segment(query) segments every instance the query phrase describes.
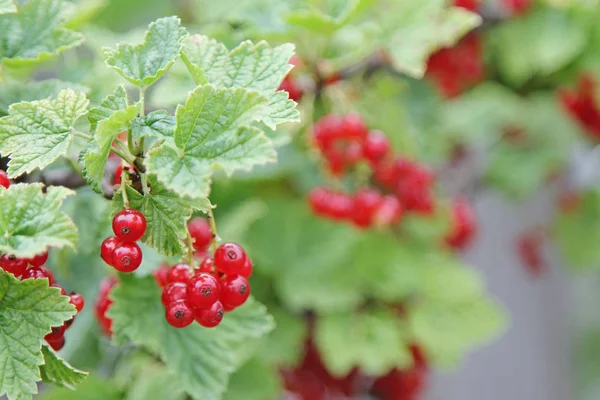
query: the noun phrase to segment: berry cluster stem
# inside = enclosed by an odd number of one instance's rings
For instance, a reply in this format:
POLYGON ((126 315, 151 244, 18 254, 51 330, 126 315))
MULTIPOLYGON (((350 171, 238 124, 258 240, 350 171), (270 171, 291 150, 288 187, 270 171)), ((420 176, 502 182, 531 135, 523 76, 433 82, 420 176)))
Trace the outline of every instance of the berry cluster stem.
POLYGON ((208 219, 210 227, 212 237, 211 248, 214 254, 218 246, 217 241, 218 243, 218 236, 216 224, 215 219, 213 213, 212 206, 208 211, 208 219))

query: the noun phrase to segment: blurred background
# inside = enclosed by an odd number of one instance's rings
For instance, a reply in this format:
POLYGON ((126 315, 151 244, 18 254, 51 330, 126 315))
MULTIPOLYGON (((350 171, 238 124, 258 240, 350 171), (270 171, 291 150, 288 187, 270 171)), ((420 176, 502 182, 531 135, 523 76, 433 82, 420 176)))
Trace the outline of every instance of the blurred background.
MULTIPOLYGON (((232 49, 245 39, 296 44, 295 67, 281 85, 299 105, 302 123, 285 126, 269 135, 278 146, 278 162, 247 173, 216 177, 211 197, 221 236, 244 243, 255 263, 252 292, 274 315, 278 327, 232 378, 225 399, 240 399, 525 400, 600 400, 600 273, 600 86, 600 4, 594 0, 382 0, 86 0, 68 2, 68 25, 86 34, 86 44, 27 74, 37 80, 57 78, 89 88, 88 95, 96 103, 123 80, 98 62, 102 47, 141 41, 148 23, 162 16, 178 15, 190 32, 218 39, 232 49), (370 210, 375 197, 379 208, 370 210)), ((114 398, 161 398, 117 375, 132 363, 130 350, 113 348, 98 328, 92 310, 80 317, 62 354, 76 366, 100 371, 101 380, 94 379, 72 398, 85 399, 100 382, 115 388, 114 398)), ((105 269, 98 257, 89 259, 109 228, 100 218, 110 207, 85 190, 68 205, 79 226, 96 226, 81 242, 78 255, 67 250, 52 254, 51 261, 66 285, 94 298, 105 269)), ((149 109, 174 109, 195 85, 180 59, 148 95, 149 109)), ((166 260, 144 249, 146 275, 166 260)), ((42 399, 68 399, 65 390, 44 391, 42 399)), ((16 98, 0 94, 1 114, 16 98)))

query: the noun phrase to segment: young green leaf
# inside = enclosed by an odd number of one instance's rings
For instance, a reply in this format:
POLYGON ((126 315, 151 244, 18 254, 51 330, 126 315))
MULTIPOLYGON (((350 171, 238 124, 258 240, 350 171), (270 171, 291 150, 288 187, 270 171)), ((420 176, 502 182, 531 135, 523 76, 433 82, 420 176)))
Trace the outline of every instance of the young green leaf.
POLYGON ((0 116, 6 115, 11 104, 26 101, 40 100, 51 96, 55 97, 62 89, 70 89, 76 92, 87 94, 89 92, 89 88, 79 84, 71 82, 67 82, 55 79, 32 82, 12 82, 2 85, 0 92, 0 116))
POLYGON ((196 35, 187 40, 182 54, 182 58, 197 84, 210 83, 219 88, 231 88, 240 87, 258 91, 269 99, 269 105, 258 119, 265 123, 270 129, 275 129, 278 124, 285 122, 299 122, 299 114, 295 107, 296 103, 289 99, 285 91, 276 92, 282 81, 292 67, 288 62, 294 52, 294 45, 286 44, 271 48, 264 40, 256 44, 246 40, 230 52, 223 44, 203 36, 196 35))
POLYGON ((271 142, 259 128, 248 126, 261 112, 267 100, 257 92, 239 88, 218 89, 208 83, 197 87, 189 96, 185 104, 177 108, 176 114, 177 124, 174 136, 175 147, 166 143, 150 151, 145 161, 148 171, 154 174, 168 188, 180 194, 194 199, 208 197, 213 170, 219 166, 229 175, 240 169, 248 170, 255 165, 274 161, 276 154, 271 142))
POLYGON ((15 13, 17 10, 15 3, 11 0, 0 0, 0 14, 15 13))
POLYGON ((42 353, 44 357, 44 363, 40 368, 41 377, 43 381, 52 384, 74 390, 76 386, 87 378, 88 373, 74 368, 61 358, 51 349, 46 345, 42 345, 42 353))
POLYGON ((0 37, 10 38, 0 48, 0 63, 12 67, 19 67, 41 62, 65 50, 78 45, 82 42, 83 38, 81 34, 63 27, 64 21, 64 5, 62 0, 32 0, 27 2, 21 2, 16 13, 0 14, 0 37))
POLYGON ((121 284, 115 288, 112 296, 114 303, 109 310, 109 316, 113 321, 114 340, 121 343, 130 340, 160 356, 172 373, 180 388, 187 392, 192 398, 201 400, 218 398, 225 390, 229 375, 233 372, 235 363, 235 350, 238 345, 248 339, 260 337, 273 329, 273 321, 260 304, 252 300, 238 309, 226 315, 221 325, 213 329, 207 329, 195 324, 183 329, 172 328, 166 321, 160 298, 160 291, 153 277, 139 278, 130 275, 121 277, 121 284))
POLYGON ((77 93, 71 90, 63 90, 54 98, 18 103, 11 105, 7 116, 0 118, 0 151, 2 155, 11 157, 7 171, 10 177, 16 177, 24 173, 28 173, 37 168, 43 169, 61 156, 65 154, 72 139, 72 129, 78 118, 85 114, 88 101, 83 93, 77 93))
POLYGON ((66 296, 61 296, 58 288, 49 288, 47 279, 29 279, 20 281, 10 274, 0 270, 0 330, 0 396, 7 394, 9 400, 31 398, 32 394, 38 393, 36 384, 41 378, 39 367, 44 363, 44 357, 42 353, 42 338, 51 331, 51 327, 61 325, 75 314, 75 309, 66 296))
POLYGON ((151 136, 173 142, 176 123, 175 117, 165 110, 157 110, 149 113, 143 117, 136 118, 132 123, 131 129, 134 141, 146 136, 151 136))
POLYGON ((181 51, 183 39, 187 36, 187 31, 180 24, 180 19, 176 17, 166 17, 157 20, 149 25, 144 42, 135 46, 128 44, 119 44, 116 50, 104 48, 105 60, 106 64, 118 72, 131 83, 139 87, 147 87, 157 81, 173 64, 181 51))
POLYGON ((77 240, 77 229, 72 220, 64 213, 59 210, 64 199, 75 192, 63 187, 47 187, 45 193, 41 192, 44 186, 40 183, 10 185, 12 186, 7 190, 0 190, 0 228, 2 232, 0 239, 0 251, 22 257, 31 257, 45 251, 50 247, 60 248, 66 246, 75 247, 77 240))

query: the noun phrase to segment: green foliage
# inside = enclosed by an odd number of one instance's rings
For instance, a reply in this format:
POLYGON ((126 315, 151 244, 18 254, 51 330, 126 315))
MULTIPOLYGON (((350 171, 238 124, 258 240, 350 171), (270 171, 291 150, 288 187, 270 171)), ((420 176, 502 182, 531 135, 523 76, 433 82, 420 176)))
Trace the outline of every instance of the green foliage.
POLYGON ((61 90, 55 98, 18 103, 11 105, 7 116, 0 118, 0 152, 4 155, 12 157, 9 163, 8 173, 10 177, 16 177, 24 173, 28 173, 37 168, 43 169, 61 156, 66 154, 73 135, 72 130, 78 118, 85 114, 88 101, 83 93, 77 93, 71 90, 61 90))
POLYGON ((76 391, 63 388, 59 388, 51 389, 44 393, 41 398, 44 400, 79 400, 83 399, 88 400, 124 400, 124 395, 115 385, 91 375, 91 376, 78 386, 76 391))
POLYGON ((0 14, 15 13, 17 10, 15 3, 11 0, 1 0, 0 3, 0 14))
POLYGON ((42 379, 42 375, 64 384, 76 383, 80 378, 73 377, 74 372, 63 375, 65 366, 59 366, 61 360, 54 358, 51 354, 43 353, 41 340, 50 331, 52 326, 59 326, 75 314, 75 309, 69 302, 68 298, 60 295, 59 288, 48 288, 48 281, 44 279, 19 281, 12 275, 0 270, 0 323, 0 363, 2 367, 0 371, 0 395, 7 395, 9 400, 18 399, 27 399, 37 392, 36 382, 42 379), (42 374, 40 374, 40 365, 47 363, 42 374))
POLYGON ((53 97, 57 96, 59 92, 66 89, 70 89, 79 93, 85 93, 89 92, 89 88, 79 84, 71 82, 67 82, 55 79, 48 79, 43 81, 31 82, 10 82, 2 85, 2 90, 0 93, 0 115, 6 115, 11 104, 23 101, 30 101, 43 99, 51 96, 53 97))
POLYGON ((136 118, 132 123, 131 129, 134 140, 138 140, 147 136, 152 136, 160 139, 172 141, 173 140, 176 123, 175 117, 171 115, 165 110, 151 111, 147 116, 136 118))
POLYGON ((69 365, 66 361, 62 359, 47 345, 42 345, 42 353, 44 357, 44 363, 40 369, 41 376, 43 381, 48 383, 52 383, 58 386, 67 388, 72 390, 87 378, 88 373, 76 369, 69 365))

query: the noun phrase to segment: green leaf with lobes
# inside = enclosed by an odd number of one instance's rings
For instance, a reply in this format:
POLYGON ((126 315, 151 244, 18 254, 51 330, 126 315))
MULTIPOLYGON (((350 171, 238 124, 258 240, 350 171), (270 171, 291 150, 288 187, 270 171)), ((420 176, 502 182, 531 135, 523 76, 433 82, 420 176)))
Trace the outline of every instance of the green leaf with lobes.
POLYGON ((30 184, 13 184, 8 190, 0 189, 0 228, 3 233, 0 237, 0 251, 22 257, 31 257, 45 251, 50 247, 60 248, 66 246, 75 247, 77 240, 77 228, 71 219, 64 213, 60 211, 63 200, 75 192, 63 187, 47 187, 45 193, 41 191, 44 187, 40 182, 30 184))
POLYGON ((272 143, 261 130, 250 125, 255 118, 261 114, 267 99, 255 91, 239 88, 228 88, 218 89, 208 83, 197 87, 189 96, 185 104, 178 106, 176 113, 177 124, 174 135, 174 146, 167 143, 150 151, 145 161, 148 172, 155 174, 160 182, 170 189, 184 196, 192 198, 206 198, 209 193, 212 173, 215 168, 221 168, 229 175, 240 169, 247 170, 256 165, 274 161, 276 154, 272 143))
POLYGON ((83 93, 77 93, 71 90, 61 90, 55 98, 17 103, 10 106, 7 116, 0 118, 0 153, 11 158, 8 164, 7 174, 11 177, 16 177, 24 173, 29 173, 37 168, 41 170, 66 153, 72 138, 72 129, 77 119, 86 113, 86 108, 89 102, 83 93))
POLYGON ((132 123, 132 127, 131 127, 133 139, 138 140, 142 138, 142 137, 151 136, 161 139, 167 140, 172 142, 173 140, 176 124, 175 117, 165 110, 157 110, 151 112, 144 116, 136 118, 132 123))
POLYGON ((17 10, 15 3, 11 0, 0 0, 0 14, 15 13, 17 10))
POLYGON ((76 386, 87 378, 88 374, 73 367, 63 359, 58 356, 48 345, 44 344, 42 347, 42 353, 44 357, 44 363, 40 369, 42 381, 73 390, 76 386))
POLYGON ((64 27, 64 0, 32 0, 27 2, 20 2, 16 13, 0 14, 0 37, 6 38, 0 48, 0 63, 10 67, 21 67, 41 62, 81 43, 84 35, 64 27))
POLYGON ((174 16, 159 19, 149 25, 144 42, 135 46, 128 44, 119 44, 116 50, 104 48, 105 60, 106 64, 118 72, 131 83, 139 87, 147 87, 157 81, 173 64, 181 51, 183 39, 188 35, 186 29, 180 25, 180 19, 174 16))
POLYGON ((0 330, 0 396, 7 395, 9 400, 20 399, 31 399, 32 395, 37 393, 37 381, 41 380, 40 367, 44 362, 44 355, 42 351, 42 338, 50 332, 52 327, 61 325, 77 313, 74 306, 69 303, 69 297, 61 296, 59 288, 49 288, 47 279, 29 279, 22 281, 16 279, 13 275, 0 270, 0 330))
POLYGON ((113 322, 113 339, 120 344, 130 340, 157 355, 163 360, 181 389, 187 392, 192 398, 200 400, 210 400, 220 397, 226 388, 229 375, 233 372, 235 364, 235 349, 244 341, 262 336, 274 328, 273 319, 267 314, 264 306, 250 298, 245 305, 226 315, 222 323, 214 329, 206 329, 195 323, 183 329, 172 328, 165 320, 164 309, 160 299, 160 291, 153 277, 140 278, 130 275, 121 275, 121 282, 112 293, 113 304, 108 313, 113 322))
POLYGON ((256 44, 246 40, 230 52, 223 44, 204 36, 193 35, 185 44, 182 54, 182 58, 195 81, 198 85, 208 83, 218 88, 234 88, 238 87, 257 91, 269 99, 269 105, 264 110, 263 115, 256 119, 263 122, 270 128, 274 130, 278 124, 285 122, 299 122, 299 114, 295 107, 296 103, 288 98, 287 91, 277 91, 283 79, 293 66, 288 63, 294 52, 294 45, 286 44, 271 48, 264 40, 256 44))

